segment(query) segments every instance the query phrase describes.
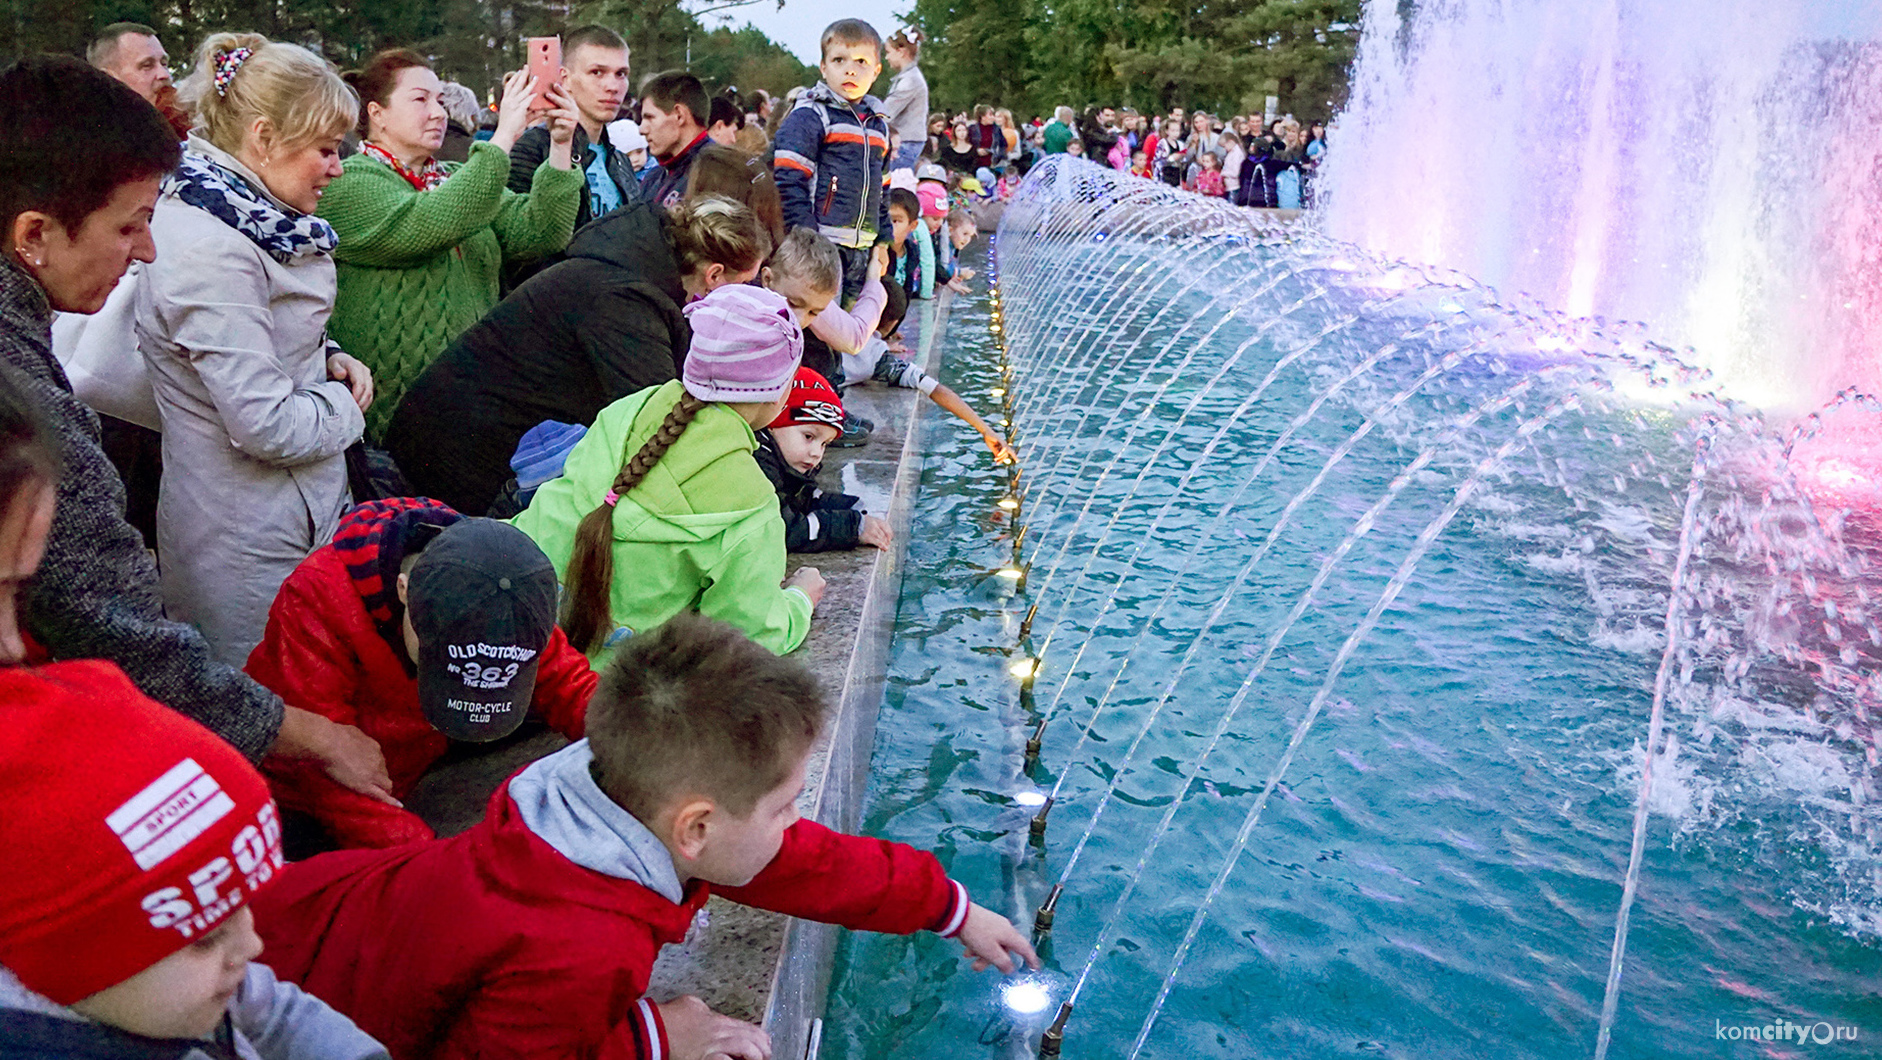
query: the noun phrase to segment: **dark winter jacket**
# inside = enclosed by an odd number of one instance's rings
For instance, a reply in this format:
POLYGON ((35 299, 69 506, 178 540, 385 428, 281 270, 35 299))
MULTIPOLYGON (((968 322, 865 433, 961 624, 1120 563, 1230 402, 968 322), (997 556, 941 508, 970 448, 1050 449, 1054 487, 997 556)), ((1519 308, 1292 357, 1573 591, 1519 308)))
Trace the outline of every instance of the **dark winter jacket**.
POLYGON ((1119 138, 1119 131, 1115 129, 1106 129, 1098 121, 1095 115, 1091 115, 1081 125, 1080 138, 1083 144, 1085 157, 1104 164, 1107 157, 1119 138))
POLYGON ((896 842, 840 834, 806 819, 790 826, 772 862, 743 887, 717 887, 697 879, 680 883, 671 852, 639 821, 601 792, 590 771, 593 755, 584 740, 524 768, 495 791, 483 822, 454 837, 379 851, 337 851, 294 863, 255 899, 256 926, 275 970, 380 1037, 395 1060, 496 1060, 502 1058, 653 1060, 673 1055, 657 1010, 645 994, 657 951, 684 938, 712 892, 738 903, 860 930, 907 934, 926 929, 951 937, 970 909, 966 890, 947 877, 936 857, 896 842))
POLYGON ((802 95, 780 125, 774 144, 774 169, 786 227, 813 227, 839 247, 865 249, 889 237, 891 230, 885 190, 889 130, 878 100, 868 95, 853 105, 839 96, 821 80, 802 95))
POLYGON ((862 512, 855 508, 860 498, 845 494, 826 494, 819 488, 814 474, 801 472, 783 459, 769 430, 757 431, 759 447, 752 455, 779 494, 787 551, 800 553, 849 550, 859 547, 862 512))
MULTIPOLYGON (((449 740, 427 721, 419 702, 416 673, 403 639, 403 614, 394 586, 419 524, 442 528, 463 519, 456 511, 429 499, 399 498, 360 505, 343 516, 333 542, 312 554, 286 579, 271 608, 264 638, 248 659, 247 671, 294 706, 359 729, 375 740, 383 751, 395 797, 405 797, 427 769, 448 751, 449 740)), ((432 838, 431 829, 413 813, 340 787, 317 768, 286 762, 270 769, 271 786, 281 806, 315 816, 332 839, 343 847, 386 847, 432 838)), ((556 627, 540 655, 530 710, 574 740, 583 736, 586 708, 598 680, 584 657, 556 627)))
POLYGON ((1256 141, 1262 145, 1259 154, 1253 153, 1243 162, 1240 183, 1242 194, 1240 205, 1268 208, 1279 206, 1278 179, 1280 173, 1290 168, 1299 169, 1301 157, 1298 151, 1276 148, 1272 140, 1264 139, 1256 141))
MULTIPOLYGON (((509 153, 511 164, 508 188, 520 194, 529 193, 536 170, 547 157, 551 146, 548 126, 542 125, 527 130, 516 142, 509 153)), ((600 146, 607 174, 620 192, 624 204, 637 201, 639 184, 630 159, 610 144, 604 127, 600 146)), ((578 124, 573 133, 572 157, 578 171, 585 168, 589 143, 585 128, 578 124)), ((576 230, 594 219, 590 196, 584 189, 575 223, 576 230)))
POLYGON ((662 209, 637 200, 578 232, 568 248, 568 258, 532 277, 460 337, 409 387, 388 426, 385 445, 415 490, 467 513, 485 513, 511 475, 509 462, 523 433, 545 420, 590 425, 601 408, 626 395, 675 379, 690 343, 690 330, 680 309, 685 300, 662 209))
MULTIPOLYGON (((36 282, 11 263, 0 261, 0 360, 13 371, 12 382, 35 400, 59 436, 64 458, 52 528, 38 572, 18 601, 24 629, 51 659, 101 658, 116 663, 147 695, 201 723, 257 762, 276 739, 282 717, 281 700, 234 668, 215 661, 198 630, 163 618, 156 566, 138 531, 125 521, 125 492, 115 469, 101 449, 97 414, 75 398, 66 374, 51 350, 51 307, 36 282)), ((229 533, 241 532, 232 516, 229 533)))
POLYGON ((642 175, 639 196, 646 202, 658 205, 668 210, 676 208, 685 196, 691 169, 704 145, 710 142, 703 132, 671 158, 661 162, 642 175))

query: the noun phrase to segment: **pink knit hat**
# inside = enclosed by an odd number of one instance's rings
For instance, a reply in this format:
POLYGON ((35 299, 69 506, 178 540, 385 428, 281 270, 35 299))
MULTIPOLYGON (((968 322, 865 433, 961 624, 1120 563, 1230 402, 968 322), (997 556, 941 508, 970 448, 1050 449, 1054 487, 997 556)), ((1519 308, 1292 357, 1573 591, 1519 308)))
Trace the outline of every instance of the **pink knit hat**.
POLYGON ((775 401, 787 391, 802 357, 803 335, 784 296, 747 284, 728 284, 683 307, 692 327, 692 342, 682 370, 685 390, 702 401, 743 402, 775 401))

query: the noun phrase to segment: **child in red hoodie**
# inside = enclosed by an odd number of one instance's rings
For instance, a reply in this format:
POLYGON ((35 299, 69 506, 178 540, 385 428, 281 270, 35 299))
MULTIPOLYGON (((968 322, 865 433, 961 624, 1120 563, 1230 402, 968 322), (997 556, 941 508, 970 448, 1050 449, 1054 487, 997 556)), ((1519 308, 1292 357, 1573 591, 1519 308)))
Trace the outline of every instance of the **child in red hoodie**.
MULTIPOLYGON (((553 566, 523 532, 492 519, 468 518, 433 499, 401 498, 361 504, 342 517, 333 543, 314 552, 286 579, 271 608, 264 637, 248 659, 245 672, 291 705, 359 729, 380 745, 395 797, 403 797, 447 750, 451 740, 486 742, 511 734, 532 710, 570 738, 581 738, 583 713, 597 680, 584 655, 573 648, 554 621, 557 591, 553 566)), ((266 765, 282 809, 314 818, 331 847, 387 847, 432 838, 431 828, 396 803, 372 799, 340 786, 315 765, 271 758, 266 765)))
POLYGON ((799 664, 773 655, 728 625, 685 612, 659 628, 629 640, 603 675, 587 714, 588 738, 517 772, 494 794, 485 822, 457 837, 382 851, 339 851, 294 864, 257 906, 257 922, 277 974, 324 999, 384 1041, 395 1060, 496 1060, 573 1057, 627 1060, 768 1056, 769 1044, 761 1028, 712 1013, 692 997, 657 1005, 643 996, 658 949, 681 940, 713 890, 736 902, 857 929, 906 934, 925 929, 958 938, 979 967, 1012 971, 1016 955, 1037 968, 1035 952, 1008 920, 970 901, 932 855, 897 843, 840 834, 798 816, 796 806, 826 707, 815 681, 799 664))

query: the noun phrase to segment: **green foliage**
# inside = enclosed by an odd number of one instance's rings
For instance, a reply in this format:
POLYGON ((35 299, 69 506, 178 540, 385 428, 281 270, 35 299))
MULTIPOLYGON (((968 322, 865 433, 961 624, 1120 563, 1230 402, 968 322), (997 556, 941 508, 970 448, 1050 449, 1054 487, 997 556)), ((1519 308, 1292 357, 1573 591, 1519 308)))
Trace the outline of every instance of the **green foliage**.
POLYGON ((1056 105, 1114 104, 1161 112, 1177 105, 1223 112, 1259 110, 1267 94, 1279 95, 1281 108, 1304 116, 1325 117, 1345 101, 1347 74, 1357 43, 1361 0, 1002 0, 916 0, 912 21, 930 37, 922 59, 934 108, 957 111, 982 101, 1011 107, 1021 116, 1047 112, 1056 105))
POLYGON ((209 32, 246 29, 309 46, 342 67, 354 66, 379 48, 408 45, 431 57, 444 77, 464 82, 481 94, 496 90, 504 73, 523 64, 522 38, 559 32, 568 23, 593 20, 622 31, 630 43, 636 77, 686 64, 690 49, 693 70, 714 90, 732 83, 743 89, 762 87, 777 94, 815 79, 815 72, 756 29, 707 29, 676 0, 607 0, 573 5, 534 0, 69 0, 0 0, 0 61, 35 52, 80 54, 97 29, 117 21, 137 21, 158 29, 176 67, 188 66, 193 49, 209 32))

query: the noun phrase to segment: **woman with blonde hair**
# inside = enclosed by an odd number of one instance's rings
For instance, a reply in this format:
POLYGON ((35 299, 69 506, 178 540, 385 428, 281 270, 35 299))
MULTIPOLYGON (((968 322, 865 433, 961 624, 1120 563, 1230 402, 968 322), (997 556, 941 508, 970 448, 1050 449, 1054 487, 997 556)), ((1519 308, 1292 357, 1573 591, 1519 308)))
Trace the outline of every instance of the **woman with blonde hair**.
POLYGON ((1021 137, 1011 110, 1007 108, 1000 108, 995 111, 996 122, 1006 140, 1006 152, 1002 160, 1009 162, 1019 158, 1021 137))
POLYGON ((268 608, 281 582, 308 553, 328 541, 349 499, 344 450, 359 439, 374 389, 370 371, 327 338, 326 326, 335 297, 334 231, 314 214, 325 188, 340 172, 340 142, 357 111, 355 96, 322 59, 302 48, 249 33, 209 36, 183 92, 198 118, 179 167, 157 202, 151 224, 159 261, 146 270, 136 292, 135 331, 150 374, 162 423, 164 470, 156 513, 162 592, 169 617, 198 626, 217 660, 240 667, 261 636, 268 608))
POLYGON ((381 436, 404 390, 454 339, 499 302, 502 268, 561 251, 567 245, 588 185, 572 162, 573 133, 579 119, 574 102, 557 85, 547 88, 548 108, 537 107, 535 80, 519 70, 505 78, 497 129, 489 141, 472 144, 462 165, 437 161, 447 122, 441 82, 422 55, 397 48, 374 56, 362 70, 346 75, 359 96, 360 153, 348 158, 319 210, 338 234, 339 289, 332 322, 334 338, 372 367, 383 400, 368 418, 369 439, 381 436), (508 191, 509 152, 532 121, 547 116, 550 147, 526 194, 508 191))

